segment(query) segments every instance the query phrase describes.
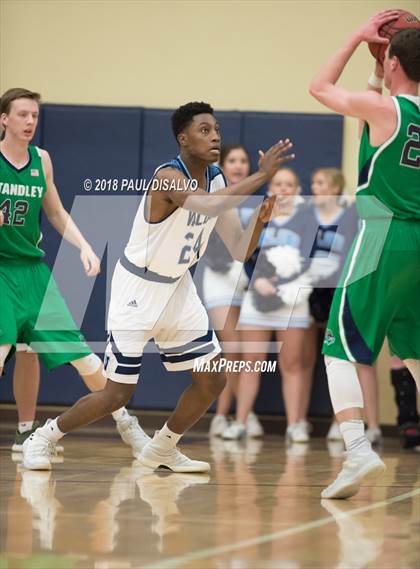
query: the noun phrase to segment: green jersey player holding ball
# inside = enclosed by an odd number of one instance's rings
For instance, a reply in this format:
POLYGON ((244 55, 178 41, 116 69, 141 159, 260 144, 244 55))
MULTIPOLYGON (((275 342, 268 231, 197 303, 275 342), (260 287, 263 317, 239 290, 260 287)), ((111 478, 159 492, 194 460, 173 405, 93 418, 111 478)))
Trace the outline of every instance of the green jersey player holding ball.
MULTIPOLYGON (((386 336, 393 354, 400 357, 413 376, 420 391, 420 100, 419 93, 420 71, 420 25, 411 29, 401 29, 389 40, 379 34, 381 27, 400 18, 401 11, 387 10, 374 16, 351 36, 344 46, 318 72, 310 86, 311 94, 330 109, 347 116, 357 117, 364 123, 359 152, 359 172, 357 203, 362 223, 346 262, 339 287, 335 293, 324 342, 324 350, 331 400, 348 453, 342 469, 335 481, 321 493, 323 498, 347 498, 355 494, 363 482, 381 473, 386 467, 365 438, 363 420, 363 398, 354 363, 372 364, 377 357, 386 336), (383 62, 385 85, 390 90, 390 96, 375 91, 351 92, 336 85, 345 65, 361 42, 388 44, 383 62)), ((368 82, 377 89, 381 84, 380 79, 374 75, 368 82)))

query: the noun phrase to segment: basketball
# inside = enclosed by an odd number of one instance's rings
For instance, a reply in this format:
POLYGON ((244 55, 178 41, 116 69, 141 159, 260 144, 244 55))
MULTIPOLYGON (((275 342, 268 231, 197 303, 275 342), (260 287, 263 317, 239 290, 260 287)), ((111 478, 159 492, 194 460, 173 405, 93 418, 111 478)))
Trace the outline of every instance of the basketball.
MULTIPOLYGON (((400 16, 395 20, 385 24, 379 29, 379 36, 386 37, 390 40, 399 30, 410 28, 420 28, 420 21, 414 14, 402 10, 400 16)), ((369 43, 368 46, 371 53, 379 62, 383 62, 388 44, 369 43)))

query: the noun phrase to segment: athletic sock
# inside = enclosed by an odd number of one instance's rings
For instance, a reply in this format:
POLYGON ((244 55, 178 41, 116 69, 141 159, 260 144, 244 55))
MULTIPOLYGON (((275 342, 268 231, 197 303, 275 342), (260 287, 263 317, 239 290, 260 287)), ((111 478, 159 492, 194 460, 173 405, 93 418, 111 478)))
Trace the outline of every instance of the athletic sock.
POLYGON ((131 417, 125 407, 122 407, 112 413, 112 416, 115 421, 119 423, 128 421, 131 417))
POLYGON ((394 387, 395 400, 398 408, 398 416, 397 420, 399 426, 409 423, 413 423, 417 424, 420 421, 417 409, 417 400, 416 385, 412 376, 408 369, 404 367, 404 368, 391 370, 391 374, 392 384, 394 387))
POLYGON ((57 424, 57 418, 48 421, 45 425, 40 428, 42 435, 52 442, 55 443, 62 438, 65 434, 59 428, 57 424))
POLYGON ((349 420, 343 422, 339 425, 340 431, 344 440, 345 445, 346 449, 349 453, 356 451, 367 451, 371 450, 371 446, 368 440, 365 435, 364 424, 362 420, 349 420))
POLYGON ((22 422, 18 422, 18 432, 21 433, 21 434, 31 430, 33 427, 34 421, 26 421, 22 422))
POLYGON ((175 447, 182 436, 182 434, 178 434, 173 432, 167 427, 167 423, 165 423, 161 430, 156 432, 152 441, 154 445, 158 446, 161 450, 168 451, 175 447))

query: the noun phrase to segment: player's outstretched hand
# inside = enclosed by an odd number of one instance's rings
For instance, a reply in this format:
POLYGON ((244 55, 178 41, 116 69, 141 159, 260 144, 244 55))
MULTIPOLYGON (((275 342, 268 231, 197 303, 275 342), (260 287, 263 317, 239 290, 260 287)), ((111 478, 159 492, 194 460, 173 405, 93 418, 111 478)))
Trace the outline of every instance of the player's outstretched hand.
POLYGON ((100 262, 98 258, 91 248, 92 247, 85 247, 81 249, 80 256, 81 261, 85 270, 86 275, 92 277, 97 275, 100 271, 100 262))
POLYGON ((260 170, 262 171, 271 179, 282 165, 282 164, 295 158, 294 154, 289 152, 293 145, 288 138, 285 141, 281 140, 270 148, 264 153, 263 151, 259 150, 259 161, 258 165, 260 170))
POLYGON ((384 10, 371 17, 357 32, 362 41, 384 44, 389 44, 389 39, 380 35, 379 34, 379 29, 385 24, 397 19, 402 11, 400 10, 384 10))
POLYGON ((276 196, 271 196, 267 198, 262 202, 259 212, 258 217, 258 219, 263 223, 268 223, 270 220, 272 216, 273 209, 275 205, 276 201, 276 196))
POLYGON ((2 211, 0 211, 0 228, 4 223, 4 215, 2 211))
POLYGON ((290 207, 290 196, 273 195, 269 197, 265 198, 261 205, 258 217, 259 221, 263 223, 267 223, 274 217, 281 215, 285 207, 290 207))

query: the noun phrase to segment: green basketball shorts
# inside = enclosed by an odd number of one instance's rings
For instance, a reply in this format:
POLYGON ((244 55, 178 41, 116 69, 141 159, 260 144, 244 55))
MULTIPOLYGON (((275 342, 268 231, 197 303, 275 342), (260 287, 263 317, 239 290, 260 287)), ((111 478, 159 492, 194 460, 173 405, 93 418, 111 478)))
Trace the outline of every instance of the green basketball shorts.
POLYGON ((391 352, 403 359, 420 359, 420 222, 393 220, 384 235, 376 221, 364 221, 349 253, 339 285, 335 292, 323 345, 323 354, 363 364, 372 364, 376 359, 382 347, 385 338, 387 336, 391 352))
POLYGON ((10 344, 14 347, 19 341, 28 344, 39 356, 48 369, 52 369, 58 366, 83 357, 92 353, 76 325, 47 265, 39 261, 34 262, 12 261, 0 261, 0 344, 10 344))

